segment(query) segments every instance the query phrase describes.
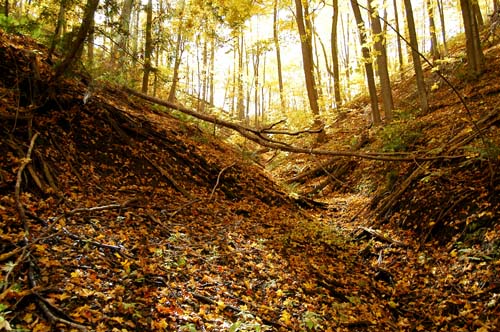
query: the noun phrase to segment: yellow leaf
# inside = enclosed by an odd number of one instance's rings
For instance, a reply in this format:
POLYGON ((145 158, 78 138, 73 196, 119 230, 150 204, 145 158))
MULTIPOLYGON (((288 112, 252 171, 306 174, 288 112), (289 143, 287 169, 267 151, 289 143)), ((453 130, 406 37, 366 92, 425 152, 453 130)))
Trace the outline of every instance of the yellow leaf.
POLYGON ((290 313, 289 313, 285 310, 284 310, 281 315, 280 320, 286 325, 291 325, 291 317, 290 313))
POLYGON ((224 302, 222 300, 218 300, 220 301, 217 301, 217 306, 219 310, 224 310, 226 306, 224 302))

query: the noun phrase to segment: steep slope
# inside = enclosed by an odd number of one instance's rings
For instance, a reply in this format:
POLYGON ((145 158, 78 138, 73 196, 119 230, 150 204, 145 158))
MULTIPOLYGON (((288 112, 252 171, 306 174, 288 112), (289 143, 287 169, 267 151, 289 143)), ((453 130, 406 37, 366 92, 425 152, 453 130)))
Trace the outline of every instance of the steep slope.
POLYGON ((377 295, 370 288, 370 273, 354 255, 357 249, 344 242, 333 224, 312 220, 266 176, 263 170, 252 165, 230 148, 191 125, 172 117, 167 110, 159 110, 133 100, 118 90, 94 83, 90 90, 87 78, 50 82, 52 67, 44 60, 45 48, 29 39, 0 32, 0 115, 1 121, 0 146, 0 262, 2 266, 0 273, 0 329, 8 327, 35 331, 60 330, 218 331, 253 330, 349 329, 353 326, 376 328, 386 326, 387 309, 378 305, 377 295))

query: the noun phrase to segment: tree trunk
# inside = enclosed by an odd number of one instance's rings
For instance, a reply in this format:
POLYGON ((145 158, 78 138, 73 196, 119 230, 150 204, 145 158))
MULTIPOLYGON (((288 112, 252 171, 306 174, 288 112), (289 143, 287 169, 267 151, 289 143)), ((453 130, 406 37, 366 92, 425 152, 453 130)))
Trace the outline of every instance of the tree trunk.
MULTIPOLYGON (((404 63, 403 56, 403 48, 401 45, 401 38, 397 37, 399 38, 396 38, 396 42, 398 46, 398 47, 399 73, 400 77, 403 78, 403 67, 404 63)), ((397 0, 393 0, 394 12, 394 16, 396 20, 396 32, 397 30, 399 34, 400 32, 399 17, 397 0)))
POLYGON ((276 52, 277 66, 278 81, 279 91, 281 110, 283 112, 285 111, 286 105, 284 94, 284 89, 282 73, 282 69, 281 54, 279 38, 278 15, 278 8, 279 0, 274 0, 273 13, 273 39, 275 47, 276 52))
POLYGON ((470 76, 476 76, 481 74, 484 69, 484 56, 482 51, 479 33, 479 28, 476 15, 475 15, 471 0, 460 0, 466 39, 466 48, 468 69, 470 76))
POLYGON ((182 34, 183 24, 181 23, 179 27, 177 32, 176 45, 174 65, 173 71, 172 84, 169 91, 168 102, 175 102, 176 96, 177 85, 179 78, 179 71, 182 57, 183 49, 184 51, 182 34))
POLYGON ((413 12, 410 0, 404 0, 405 9, 407 21, 407 25, 410 39, 410 44, 412 51, 412 56, 414 69, 416 77, 417 88, 419 97, 419 101, 421 110, 424 114, 428 112, 429 108, 422 67, 418 50, 418 41, 416 33, 415 25, 414 21, 413 12))
POLYGON ((118 35, 118 39, 116 47, 113 47, 113 51, 111 55, 113 64, 117 63, 123 64, 123 57, 125 54, 128 47, 128 43, 130 34, 130 21, 132 10, 134 4, 134 0, 124 0, 119 21, 118 35))
POLYGON ((434 9, 433 0, 426 0, 426 4, 428 15, 429 20, 429 24, 431 43, 431 48, 430 50, 432 57, 434 61, 440 58, 440 56, 439 52, 436 31, 436 27, 434 17, 434 9))
POLYGON ((9 0, 5 0, 4 11, 5 18, 6 17, 10 16, 9 15, 9 0))
POLYGON ((51 41, 51 45, 48 51, 47 59, 51 60, 53 53, 60 38, 62 28, 65 23, 65 15, 67 8, 67 0, 61 0, 57 19, 56 24, 55 30, 51 41))
POLYGON ((331 50, 332 62, 333 80, 335 101, 335 105, 338 109, 342 103, 341 96, 340 79, 338 49, 338 37, 337 30, 339 14, 338 0, 333 0, 333 11, 332 15, 331 36, 331 50))
POLYGON ((301 43, 301 49, 306 86, 310 108, 314 116, 319 116, 320 110, 319 112, 318 95, 314 75, 314 67, 312 45, 311 30, 307 31, 306 28, 304 9, 301 0, 295 0, 296 10, 296 15, 295 15, 299 32, 301 43))
POLYGON ((383 33, 379 15, 378 14, 378 8, 373 8, 370 0, 368 2, 368 9, 369 9, 372 26, 372 30, 374 38, 374 48, 376 52, 376 58, 380 83, 383 104, 385 116, 385 120, 388 122, 392 121, 393 115, 393 109, 394 107, 392 94, 390 78, 388 70, 388 65, 386 47, 385 48, 386 42, 385 34, 383 33))
POLYGON ((446 57, 448 54, 448 49, 446 35, 446 30, 444 14, 444 9, 443 5, 442 0, 437 0, 437 3, 439 14, 441 26, 441 32, 443 44, 444 52, 443 56, 446 57))
POLYGON ((471 2, 474 15, 476 19, 477 24, 479 29, 483 28, 484 24, 484 22, 480 8, 479 4, 477 0, 471 2))
POLYGON ((367 46, 367 38, 365 29, 365 25, 363 20, 357 0, 351 0, 351 4, 355 18, 358 28, 359 35, 362 52, 369 95, 370 95, 372 114, 372 120, 374 125, 380 125, 381 121, 378 103, 376 86, 375 82, 373 66, 371 62, 371 57, 369 48, 367 46))
POLYGON ((84 13, 84 17, 81 25, 78 31, 77 36, 71 47, 69 51, 62 62, 55 68, 55 73, 52 81, 57 79, 74 65, 74 63, 78 60, 77 55, 80 54, 83 47, 84 42, 90 30, 93 25, 94 17, 95 12, 99 3, 99 0, 88 0, 84 13))
POLYGON ((152 0, 148 0, 146 8, 146 12, 147 16, 146 21, 146 37, 145 35, 146 40, 145 44, 144 61, 143 73, 142 88, 142 92, 147 95, 149 83, 149 77, 151 70, 151 58, 153 45, 152 44, 152 0))
POLYGON ((243 81, 243 69, 244 71, 243 65, 244 41, 243 32, 241 28, 239 32, 238 45, 238 61, 237 84, 237 100, 236 109, 238 118, 240 121, 244 121, 246 116, 245 111, 245 101, 243 81))

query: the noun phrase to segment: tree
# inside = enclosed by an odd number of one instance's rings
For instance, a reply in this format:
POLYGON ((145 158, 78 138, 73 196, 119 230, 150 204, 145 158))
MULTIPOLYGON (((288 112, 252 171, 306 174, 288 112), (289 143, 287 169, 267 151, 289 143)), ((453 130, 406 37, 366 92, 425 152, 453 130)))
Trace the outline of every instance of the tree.
POLYGON ((280 47, 279 36, 278 11, 279 0, 274 0, 273 9, 273 40, 275 48, 276 53, 277 67, 278 83, 280 102, 281 107, 283 112, 286 107, 285 99, 283 90, 284 90, 282 71, 281 51, 280 47))
POLYGON ((416 33, 415 25, 412 6, 410 0, 404 0, 405 9, 407 22, 408 33, 409 33, 411 51, 413 62, 414 69, 416 77, 417 89, 421 111, 424 113, 427 113, 429 109, 427 95, 422 67, 421 63, 420 56, 418 49, 418 41, 416 33))
MULTIPOLYGON (((400 38, 396 38, 398 53, 398 62, 399 66, 398 67, 401 78, 402 78, 403 74, 403 67, 404 63, 403 56, 403 52, 401 40, 400 38)), ((400 29, 399 18, 397 0, 393 0, 393 6, 395 18, 395 20, 396 29, 399 33, 400 29)))
POLYGON ((331 46, 332 66, 333 80, 335 101, 336 107, 341 106, 342 100, 341 101, 340 82, 339 60, 338 53, 339 55, 338 45, 338 37, 337 30, 339 14, 339 7, 338 0, 333 0, 332 6, 333 10, 332 16, 331 35, 331 46))
MULTIPOLYGON (((314 75, 314 65, 312 43, 312 25, 310 20, 307 2, 305 2, 303 7, 302 0, 295 0, 295 8, 296 6, 295 16, 300 37, 301 49, 306 87, 309 103, 312 113, 315 118, 315 126, 322 126, 321 122, 319 118, 320 110, 318 100, 318 93, 314 75)), ((319 137, 319 141, 323 139, 323 137, 319 137)))
POLYGON ((123 64, 123 59, 128 47, 128 43, 130 34, 130 22, 132 10, 134 4, 134 0, 124 0, 120 15, 117 40, 116 47, 113 47, 111 56, 111 60, 114 65, 117 59, 120 64, 123 64))
POLYGON ((431 39, 430 52, 434 61, 440 58, 437 39, 435 22, 434 19, 434 9, 433 0, 426 0, 426 4, 429 22, 430 37, 431 39))
POLYGON ((442 55, 447 56, 448 54, 448 49, 446 35, 446 30, 444 13, 444 9, 443 0, 437 0, 437 5, 439 13, 441 28, 441 32, 444 51, 443 49, 444 54, 442 55))
POLYGON ((87 36, 93 25, 94 17, 95 12, 99 3, 99 0, 88 0, 84 13, 83 21, 78 31, 77 35, 68 52, 61 63, 55 68, 55 73, 52 80, 54 81, 71 68, 78 59, 83 47, 84 42, 87 36))
POLYGON ((151 70, 151 58, 153 49, 152 36, 152 0, 148 0, 146 8, 146 16, 147 14, 146 23, 146 28, 144 58, 143 72, 142 89, 141 89, 143 93, 147 94, 148 90, 149 82, 149 77, 151 70))
POLYGON ((466 47, 468 71, 470 75, 475 76, 480 75, 484 69, 484 60, 479 33, 479 24, 473 6, 473 0, 460 0, 462 14, 466 39, 466 47))
POLYGON ((380 113, 378 103, 377 93, 374 74, 373 65, 371 59, 370 51, 367 45, 367 37, 364 22, 360 10, 359 5, 357 0, 351 0, 351 4, 355 18, 358 28, 359 35, 362 52, 363 59, 368 89, 370 97, 372 114, 372 120, 374 125, 381 125, 381 120, 380 113))
POLYGON ((387 57, 385 35, 382 29, 378 12, 378 8, 373 8, 371 1, 368 1, 368 8, 370 13, 374 43, 374 48, 376 55, 377 67, 379 76, 382 98, 385 116, 386 121, 391 121, 393 117, 393 109, 394 107, 390 79, 388 69, 388 64, 387 57))

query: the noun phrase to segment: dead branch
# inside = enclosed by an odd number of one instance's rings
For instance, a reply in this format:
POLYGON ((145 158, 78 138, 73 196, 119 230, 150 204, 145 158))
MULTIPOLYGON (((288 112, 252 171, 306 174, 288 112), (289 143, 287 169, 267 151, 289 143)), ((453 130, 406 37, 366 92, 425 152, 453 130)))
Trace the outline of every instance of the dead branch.
POLYGON ((26 215, 22 204, 20 199, 20 195, 22 178, 22 174, 27 165, 31 162, 31 157, 32 151, 34 147, 35 142, 38 136, 37 132, 32 138, 25 158, 23 158, 22 163, 19 169, 17 174, 17 178, 15 188, 15 197, 17 208, 19 215, 21 221, 24 222, 26 219, 26 215))
POLYGON ((209 200, 210 201, 211 201, 215 191, 218 186, 220 179, 221 176, 224 171, 231 167, 235 165, 234 163, 230 165, 223 168, 219 173, 217 177, 216 183, 213 188, 210 195, 209 200))
POLYGON ((337 151, 317 149, 309 148, 311 149, 295 147, 282 142, 275 141, 263 136, 261 130, 223 120, 211 115, 196 112, 186 107, 144 94, 136 91, 127 87, 122 87, 122 90, 147 101, 173 109, 207 122, 223 126, 236 131, 246 138, 266 147, 293 153, 308 154, 331 156, 349 157, 385 161, 405 162, 439 160, 443 160, 464 159, 465 155, 421 156, 412 153, 365 153, 350 151, 337 151))
MULTIPOLYGON (((35 298, 38 305, 44 313, 47 318, 51 324, 61 323, 77 329, 81 331, 88 331, 87 327, 78 323, 71 321, 71 317, 62 318, 57 316, 52 312, 55 311, 59 313, 63 313, 60 309, 56 308, 42 297, 42 296, 35 292, 36 296, 35 298)), ((30 261, 28 272, 28 277, 31 288, 34 289, 37 287, 36 282, 33 271, 35 265, 30 261)))
POLYGON ((143 156, 145 159, 149 161, 151 165, 157 169, 160 173, 163 176, 173 185, 176 190, 182 193, 185 197, 189 199, 193 199, 193 198, 188 191, 187 191, 178 184, 168 172, 156 163, 150 158, 147 156, 143 156))
MULTIPOLYGON (((386 235, 383 234, 379 231, 372 228, 359 226, 358 229, 362 230, 362 233, 367 233, 371 236, 376 238, 381 241, 389 243, 395 246, 405 248, 409 246, 405 243, 391 238, 386 235)), ((359 238, 361 235, 356 236, 359 238)))

